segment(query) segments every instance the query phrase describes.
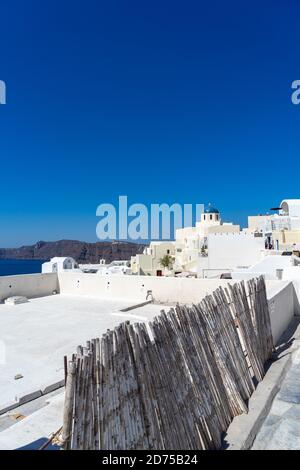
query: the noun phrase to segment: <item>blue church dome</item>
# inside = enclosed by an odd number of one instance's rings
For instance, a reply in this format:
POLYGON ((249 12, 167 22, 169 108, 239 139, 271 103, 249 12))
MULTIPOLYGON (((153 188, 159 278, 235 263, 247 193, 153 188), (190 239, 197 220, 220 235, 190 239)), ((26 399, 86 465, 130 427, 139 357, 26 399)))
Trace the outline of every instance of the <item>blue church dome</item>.
POLYGON ((204 213, 208 213, 206 214, 213 213, 218 214, 220 213, 218 209, 213 207, 209 205, 205 210, 204 213))

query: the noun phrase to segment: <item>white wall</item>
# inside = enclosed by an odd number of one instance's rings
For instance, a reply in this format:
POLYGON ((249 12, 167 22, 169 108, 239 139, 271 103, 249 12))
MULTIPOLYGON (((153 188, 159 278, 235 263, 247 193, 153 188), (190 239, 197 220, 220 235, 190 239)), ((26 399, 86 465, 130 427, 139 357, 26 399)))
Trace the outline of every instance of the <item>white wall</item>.
POLYGON ((281 202, 280 206, 284 212, 288 214, 290 216, 300 217, 300 199, 286 199, 281 202))
POLYGON ((44 262, 42 265, 42 273, 53 273, 58 271, 57 263, 49 261, 50 262, 44 262))
POLYGON ((11 296, 20 295, 25 296, 29 298, 40 297, 52 294, 54 290, 58 291, 59 288, 57 274, 55 273, 49 273, 47 274, 30 274, 26 275, 4 276, 0 276, 0 301, 2 301, 6 298, 11 296))
MULTIPOLYGON (((245 232, 238 233, 210 234, 208 236, 208 269, 225 269, 234 269, 240 266, 250 266, 257 262, 261 259, 261 253, 265 248, 263 237, 254 237, 253 234, 245 232)), ((201 269, 200 264, 198 269, 201 269)))
MULTIPOLYGON (((93 274, 62 272, 63 273, 35 274, 0 277, 0 301, 10 296, 17 295, 23 295, 30 298, 52 295, 54 290, 64 294, 90 296, 108 298, 117 297, 137 302, 146 300, 147 291, 151 289, 154 300, 165 304, 178 302, 190 304, 200 302, 206 294, 210 294, 219 286, 225 287, 230 283, 237 282, 233 280, 209 279, 173 278, 150 276, 123 276, 113 275, 104 277, 93 274)), ((293 282, 287 281, 267 281, 267 293, 270 309, 272 331, 276 342, 287 327, 299 305, 295 292, 293 282)))
POLYGON ((283 280, 291 281, 293 282, 294 290, 295 313, 296 315, 300 315, 300 266, 291 266, 289 267, 284 269, 283 274, 283 280))
MULTIPOLYGON (((90 274, 59 273, 59 277, 60 293, 67 294, 101 297, 119 297, 125 299, 133 300, 133 302, 141 302, 146 300, 147 291, 152 290, 153 297, 155 301, 165 304, 172 303, 186 303, 188 304, 200 302, 206 295, 210 294, 218 287, 226 287, 229 283, 234 284, 235 280, 211 279, 175 278, 148 276, 108 276, 104 278, 90 274)), ((295 303, 294 287, 292 282, 275 280, 273 281, 267 281, 267 295, 270 306, 271 314, 271 325, 274 338, 276 343, 287 327, 294 315, 295 303)))
POLYGON ((105 297, 118 297, 126 299, 132 299, 136 301, 146 301, 147 290, 152 290, 153 296, 156 301, 163 303, 173 302, 188 303, 199 302, 205 295, 210 293, 218 287, 227 285, 229 280, 211 279, 204 280, 200 279, 167 277, 147 276, 122 276, 114 275, 103 277, 92 274, 58 273, 60 289, 61 294, 68 294, 105 297))
POLYGON ((42 273, 56 272, 61 271, 67 269, 74 269, 78 268, 76 261, 73 258, 69 257, 54 257, 48 262, 43 263, 42 266, 42 273))
POLYGON ((267 290, 267 295, 269 306, 271 326, 273 335, 274 343, 277 344, 279 339, 283 333, 287 328, 293 317, 295 313, 295 303, 296 299, 294 287, 292 282, 286 281, 278 281, 277 286, 276 284, 272 287, 267 290))
MULTIPOLYGON (((239 280, 242 279, 248 279, 259 276, 263 274, 266 279, 277 279, 277 275, 276 273, 277 269, 282 269, 284 270, 291 267, 291 257, 278 255, 270 255, 272 256, 267 256, 257 263, 250 267, 245 271, 241 270, 237 270, 232 273, 232 277, 239 280)), ((300 267, 299 272, 300 274, 300 267)))

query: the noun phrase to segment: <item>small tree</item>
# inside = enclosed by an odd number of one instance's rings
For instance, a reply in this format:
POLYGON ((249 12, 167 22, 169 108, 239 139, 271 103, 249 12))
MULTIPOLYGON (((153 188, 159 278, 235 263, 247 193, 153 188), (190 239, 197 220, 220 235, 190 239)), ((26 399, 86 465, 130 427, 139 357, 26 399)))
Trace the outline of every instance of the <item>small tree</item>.
POLYGON ((172 267, 173 261, 173 260, 171 256, 167 254, 168 255, 164 255, 159 261, 160 265, 166 269, 170 269, 172 267))

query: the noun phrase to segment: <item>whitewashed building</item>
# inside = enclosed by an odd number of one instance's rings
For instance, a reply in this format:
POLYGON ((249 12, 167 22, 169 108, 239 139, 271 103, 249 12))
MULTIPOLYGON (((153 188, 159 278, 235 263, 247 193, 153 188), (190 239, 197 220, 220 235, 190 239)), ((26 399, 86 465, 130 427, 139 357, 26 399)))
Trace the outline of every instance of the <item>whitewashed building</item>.
POLYGON ((100 259, 99 263, 95 264, 80 264, 79 267, 84 273, 94 273, 100 275, 117 274, 121 274, 121 275, 125 274, 129 275, 132 274, 130 267, 130 260, 115 260, 110 263, 106 263, 105 259, 100 259))
MULTIPOLYGON (((199 258, 203 259, 207 254, 207 241, 210 234, 240 233, 240 226, 223 222, 219 210, 209 205, 201 216, 201 220, 196 222, 195 227, 187 227, 176 230, 176 237, 175 241, 167 241, 169 242, 159 241, 151 242, 149 247, 145 248, 144 252, 131 258, 131 267, 133 274, 156 275, 197 275, 199 271, 199 258), (164 269, 161 264, 161 259, 168 254, 172 259, 172 265, 171 269, 164 269)), ((207 267, 205 259, 203 262, 203 268, 207 267)))
POLYGON ((223 223, 221 217, 220 211, 217 209, 209 205, 208 207, 201 216, 201 220, 196 222, 195 227, 189 227, 176 230, 176 239, 175 246, 176 250, 175 255, 174 272, 177 274, 181 272, 198 273, 200 260, 203 260, 203 268, 207 267, 205 258, 208 254, 208 238, 210 234, 235 233, 239 233, 240 229, 240 225, 235 225, 231 223, 223 223))
POLYGON ((292 251, 300 249, 300 199, 284 199, 277 209, 279 212, 272 215, 252 216, 248 217, 248 230, 255 231, 262 233, 266 241, 266 248, 281 251, 292 251))
POLYGON ((165 271, 160 261, 163 257, 167 255, 173 258, 175 257, 175 242, 173 241, 168 242, 152 241, 149 246, 145 248, 143 254, 138 254, 132 257, 131 258, 131 269, 133 274, 161 276, 165 273, 165 271))
POLYGON ((109 275, 113 274, 122 275, 131 275, 132 273, 130 266, 130 261, 126 260, 116 260, 111 262, 111 263, 107 265, 102 265, 99 270, 98 268, 97 274, 100 275, 109 275))
POLYGON ((79 270, 78 265, 74 259, 70 257, 54 257, 48 262, 43 263, 42 266, 42 273, 47 273, 60 272, 66 270, 76 270, 81 271, 79 270))
POLYGON ((174 242, 151 242, 150 246, 144 250, 143 254, 131 258, 132 273, 136 274, 159 275, 166 274, 160 264, 160 259, 168 254, 174 258, 172 269, 168 274, 178 275, 194 275, 201 277, 210 278, 223 276, 229 276, 231 272, 238 270, 246 270, 260 262, 267 256, 290 252, 290 254, 300 255, 300 200, 296 199, 290 200, 285 198, 278 209, 278 213, 253 216, 248 216, 248 227, 242 230, 239 225, 223 222, 219 210, 209 205, 201 216, 201 220, 196 222, 195 226, 176 230, 176 238, 174 242))

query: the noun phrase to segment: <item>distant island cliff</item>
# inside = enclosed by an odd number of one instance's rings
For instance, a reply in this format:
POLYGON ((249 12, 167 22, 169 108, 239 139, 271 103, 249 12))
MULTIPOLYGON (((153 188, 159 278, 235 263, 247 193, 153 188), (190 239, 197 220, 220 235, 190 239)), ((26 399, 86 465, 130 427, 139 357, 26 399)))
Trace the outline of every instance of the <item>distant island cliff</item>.
POLYGON ((68 256, 73 257, 79 263, 98 263, 102 258, 109 262, 116 260, 121 260, 130 259, 131 256, 142 253, 145 245, 123 241, 103 242, 90 243, 73 240, 61 240, 52 242, 40 241, 34 245, 26 246, 22 246, 18 248, 0 248, 0 259, 35 259, 48 260, 53 257, 58 256, 68 256))

